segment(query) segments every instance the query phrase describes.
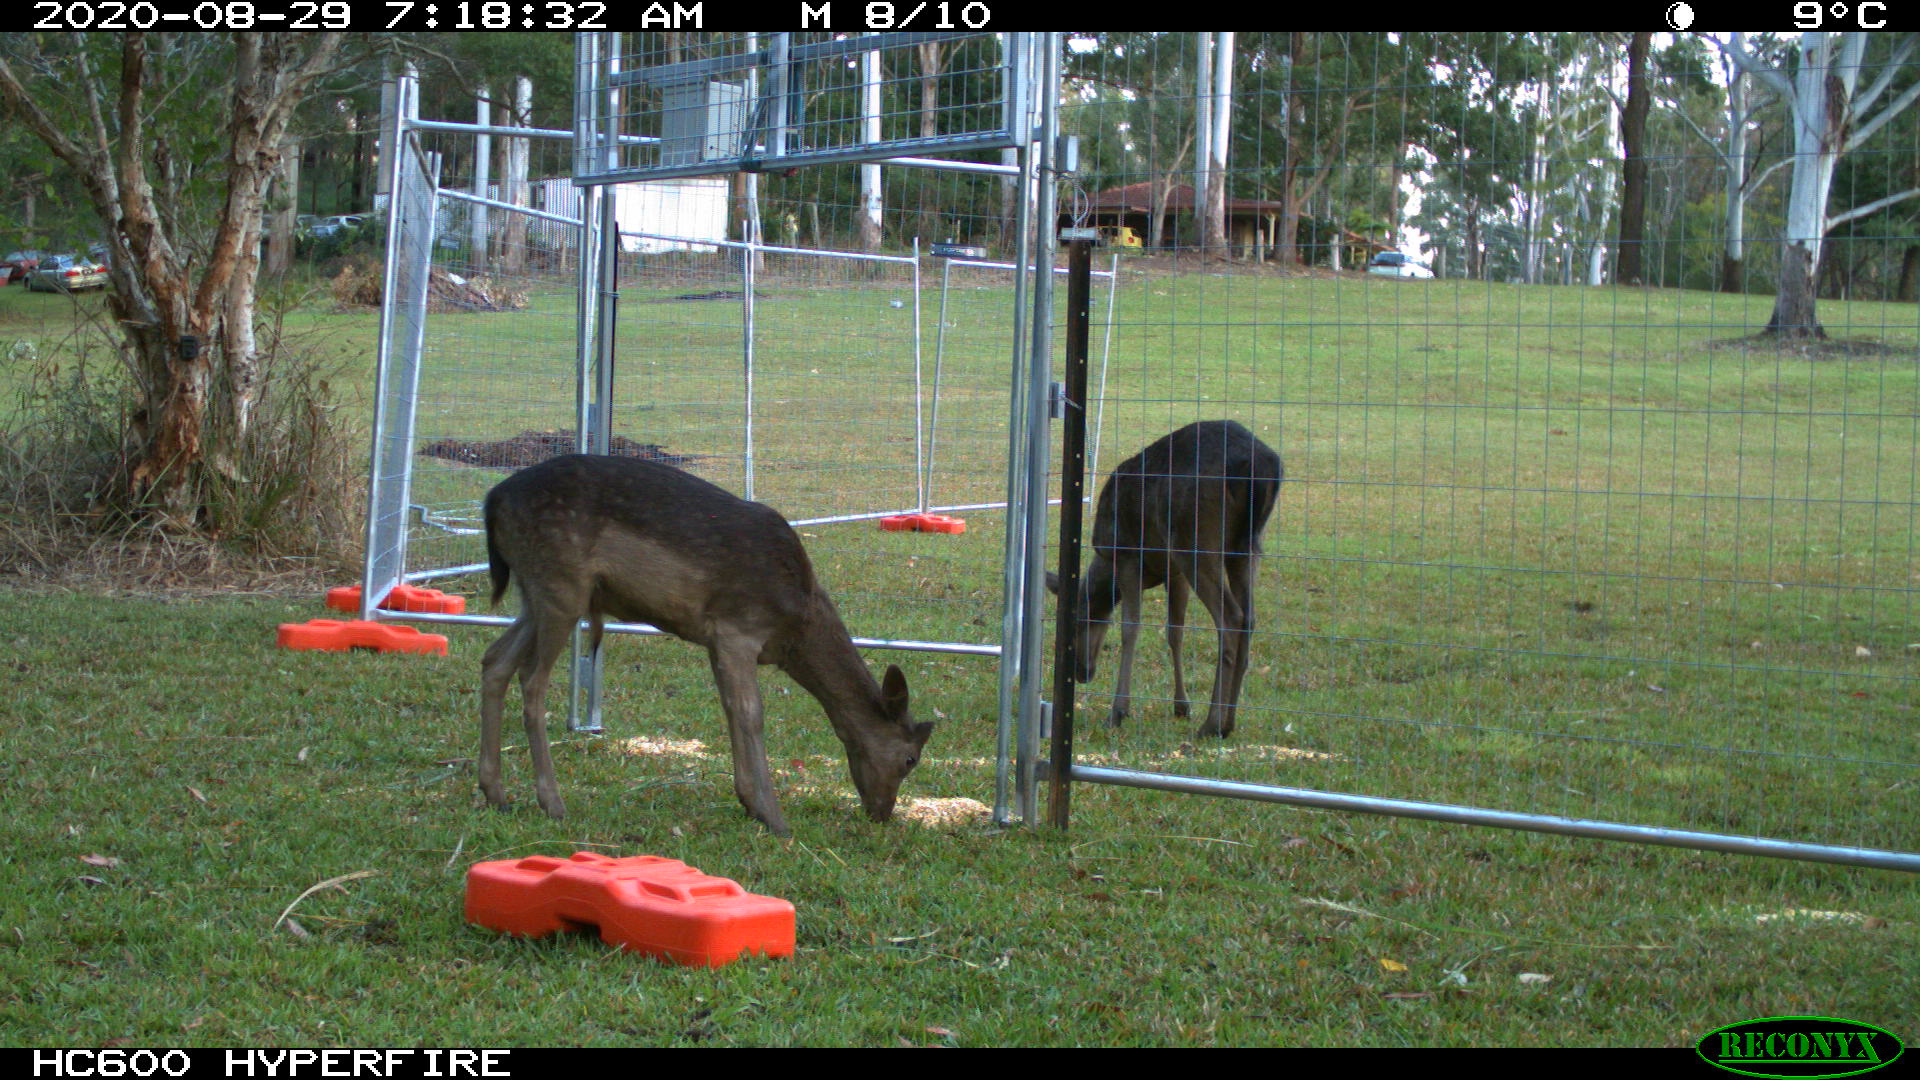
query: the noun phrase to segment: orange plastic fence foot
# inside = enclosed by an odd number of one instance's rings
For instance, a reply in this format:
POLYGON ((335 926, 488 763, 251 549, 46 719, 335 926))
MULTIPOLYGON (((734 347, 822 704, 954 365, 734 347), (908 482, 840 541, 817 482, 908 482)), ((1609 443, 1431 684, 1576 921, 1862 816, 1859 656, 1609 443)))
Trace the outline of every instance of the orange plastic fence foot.
MULTIPOLYGON (((466 610, 466 598, 437 590, 401 584, 392 588, 379 607, 384 610, 421 613, 463 614, 466 610)), ((327 590, 326 603, 329 608, 351 613, 359 611, 361 599, 361 586, 344 586, 327 590)))
POLYGON ((966 525, 963 519, 935 514, 921 514, 917 513, 880 518, 880 527, 886 531, 912 531, 953 534, 960 534, 966 532, 966 525))
POLYGON ((469 868, 464 918, 478 925, 517 936, 540 937, 559 931, 597 928, 603 942, 685 966, 718 967, 754 953, 776 958, 792 956, 795 946, 795 907, 784 899, 748 893, 732 880, 708 875, 679 861, 653 855, 618 858, 581 851, 566 859, 548 856, 481 862, 469 868))
POLYGON ((447 637, 424 633, 413 627, 366 621, 348 621, 317 619, 303 624, 295 623, 279 624, 276 642, 280 647, 293 650, 348 651, 354 649, 447 655, 447 637))

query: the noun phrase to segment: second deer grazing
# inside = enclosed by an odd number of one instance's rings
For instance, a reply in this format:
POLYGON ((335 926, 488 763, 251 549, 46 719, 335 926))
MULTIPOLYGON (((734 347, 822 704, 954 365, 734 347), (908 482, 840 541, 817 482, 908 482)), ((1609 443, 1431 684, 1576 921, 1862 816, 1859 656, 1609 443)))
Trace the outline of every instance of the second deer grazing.
POLYGON ((503 700, 510 679, 518 673, 539 805, 556 820, 565 814, 545 736, 545 699, 552 668, 580 618, 588 618, 597 651, 605 619, 641 621, 705 648, 728 722, 736 794, 749 813, 777 835, 789 835, 768 771, 757 665, 777 664, 820 702, 844 748, 865 814, 877 822, 890 819, 902 780, 916 765, 934 724, 911 722, 905 677, 892 665, 878 682, 860 658, 831 600, 818 584, 797 534, 777 512, 672 467, 632 458, 566 455, 526 468, 493 487, 483 507, 495 605, 513 579, 522 598, 520 617, 484 654, 478 784, 491 805, 506 806, 500 761, 503 700))
MULTIPOLYGON (((1213 617, 1220 642, 1208 714, 1197 735, 1225 737, 1233 733, 1254 623, 1254 595, 1261 534, 1274 507, 1283 478, 1281 457, 1237 421, 1216 420, 1192 423, 1161 438, 1116 467, 1099 492, 1093 524, 1093 556, 1082 577, 1077 602, 1077 682, 1090 683, 1095 673, 1097 656, 1116 603, 1121 609, 1122 648, 1109 722, 1117 726, 1130 712, 1130 686, 1142 591, 1164 584, 1167 589, 1167 641, 1172 654, 1176 716, 1190 715, 1181 658, 1188 595, 1195 592, 1213 617)), ((1058 593, 1058 577, 1048 574, 1048 588, 1058 593)))

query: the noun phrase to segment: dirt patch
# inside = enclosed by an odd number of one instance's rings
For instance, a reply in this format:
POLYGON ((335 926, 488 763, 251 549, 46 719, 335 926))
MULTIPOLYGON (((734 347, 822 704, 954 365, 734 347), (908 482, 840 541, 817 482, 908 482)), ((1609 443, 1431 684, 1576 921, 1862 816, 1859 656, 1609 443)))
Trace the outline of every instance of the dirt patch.
POLYGON ((1785 338, 1763 332, 1757 334, 1706 343, 1709 349, 1750 353, 1761 353, 1773 356, 1792 356, 1811 361, 1853 359, 1883 359, 1918 360, 1920 356, 1912 346, 1897 346, 1874 340, 1829 338, 1825 339, 1785 338))
MULTIPOLYGON (((509 439, 489 442, 445 439, 422 446, 418 453, 473 466, 517 470, 551 458, 575 452, 575 435, 571 432, 552 430, 548 431, 527 431, 509 439)), ((621 436, 612 436, 609 447, 611 455, 637 458, 678 467, 683 467, 712 456, 675 454, 656 444, 639 443, 621 436)))

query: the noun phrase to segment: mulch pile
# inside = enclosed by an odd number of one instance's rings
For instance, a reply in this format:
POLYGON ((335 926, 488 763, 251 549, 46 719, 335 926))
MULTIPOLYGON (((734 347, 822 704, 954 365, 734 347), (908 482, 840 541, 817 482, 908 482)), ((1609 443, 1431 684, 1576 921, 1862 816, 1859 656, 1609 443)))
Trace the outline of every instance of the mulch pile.
MULTIPOLYGON (((419 453, 478 467, 517 469, 575 451, 575 437, 572 432, 554 431, 527 431, 509 439, 491 442, 444 439, 421 447, 419 453)), ((709 455, 687 455, 675 454, 656 444, 639 443, 621 436, 613 436, 610 441, 610 453, 615 456, 633 457, 679 467, 683 467, 709 455)))

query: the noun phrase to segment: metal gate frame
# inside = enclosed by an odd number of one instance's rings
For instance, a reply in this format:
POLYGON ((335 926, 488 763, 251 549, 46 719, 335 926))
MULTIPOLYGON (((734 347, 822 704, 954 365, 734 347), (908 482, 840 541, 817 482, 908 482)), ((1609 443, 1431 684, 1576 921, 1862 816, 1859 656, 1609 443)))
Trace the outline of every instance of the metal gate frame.
MULTIPOLYGON (((607 452, 611 435, 619 231, 612 198, 584 178, 576 153, 576 182, 583 190, 581 216, 575 219, 438 187, 437 163, 418 146, 420 132, 569 140, 578 149, 592 144, 610 156, 622 142, 654 140, 632 135, 609 139, 591 107, 615 91, 612 35, 576 34, 576 70, 600 75, 575 95, 589 107, 571 131, 418 119, 418 80, 411 72, 396 77, 390 128, 397 148, 389 168, 387 271, 380 326, 366 554, 359 616, 364 619, 435 624, 505 627, 514 620, 506 616, 397 612, 378 607, 395 585, 484 570, 484 563, 407 572, 414 420, 423 348, 435 199, 442 195, 506 211, 546 218, 578 229, 575 446, 580 452, 607 452)), ((1025 73, 1014 95, 1017 109, 1044 111, 1043 139, 1014 147, 1013 166, 869 154, 885 164, 1018 177, 1022 197, 1016 200, 1017 244, 1014 298, 1006 502, 930 507, 931 470, 923 462, 915 469, 918 510, 1008 509, 1003 571, 1006 588, 999 644, 854 637, 859 647, 997 657, 1001 676, 995 821, 1012 821, 1007 801, 1013 769, 1034 775, 1037 743, 1023 736, 1017 764, 1010 760, 1016 732, 1038 730, 1030 716, 1015 718, 1015 710, 1037 710, 1048 458, 1046 359, 1051 348, 1053 255, 1051 207, 1054 198, 1053 105, 1058 98, 1060 34, 1009 33, 1014 70, 1025 73)), ((602 672, 576 628, 570 715, 573 730, 598 731, 602 672)), ((867 255, 702 240, 741 251, 748 276, 759 251, 875 259, 867 255)), ((743 335, 751 413, 752 314, 749 301, 743 335)), ((606 623, 606 632, 648 635, 664 633, 643 623, 606 623)), ((893 509, 796 522, 802 524, 901 514, 893 509)), ((918 252, 911 258, 887 256, 886 260, 912 262, 917 282, 921 265, 918 252)), ((920 399, 918 326, 916 319, 916 400, 920 399)), ((1030 801, 1018 816, 1034 819, 1030 801)))

